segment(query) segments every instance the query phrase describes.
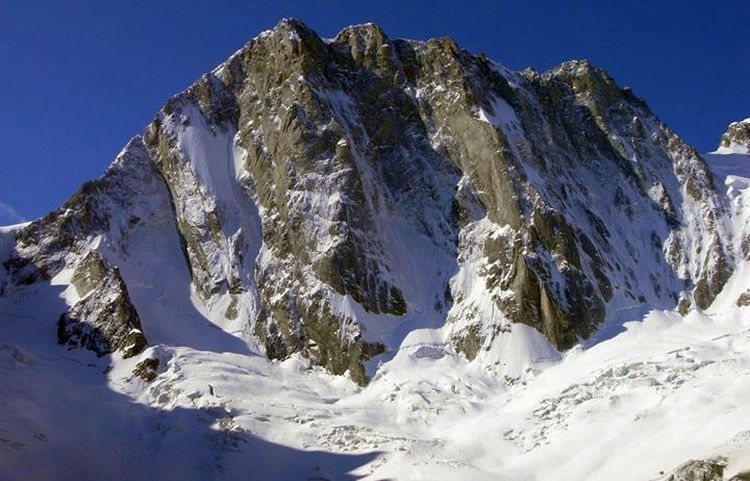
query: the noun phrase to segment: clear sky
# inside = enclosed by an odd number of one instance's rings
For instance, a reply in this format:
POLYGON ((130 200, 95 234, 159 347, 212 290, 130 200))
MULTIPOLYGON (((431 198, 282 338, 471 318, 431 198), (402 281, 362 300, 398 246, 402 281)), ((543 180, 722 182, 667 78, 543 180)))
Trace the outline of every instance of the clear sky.
POLYGON ((511 68, 533 67, 541 71, 571 58, 586 58, 608 70, 621 85, 630 85, 669 126, 701 151, 713 150, 729 122, 750 116, 750 0, 614 1, 601 0, 427 1, 389 0, 367 1, 213 1, 131 0, 126 2, 2 0, 0 8, 0 225, 36 217, 60 205, 83 181, 99 176, 128 139, 141 131, 164 101, 220 62, 260 31, 273 27, 282 17, 298 17, 324 37, 331 37, 346 25, 371 21, 379 23, 390 37, 425 39, 449 35, 470 52, 481 52, 511 68))

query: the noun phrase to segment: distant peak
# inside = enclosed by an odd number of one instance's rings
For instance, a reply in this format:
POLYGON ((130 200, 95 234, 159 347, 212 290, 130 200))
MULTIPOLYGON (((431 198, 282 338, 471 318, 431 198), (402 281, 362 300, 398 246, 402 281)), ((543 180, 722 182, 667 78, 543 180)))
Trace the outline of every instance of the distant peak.
POLYGON ((743 120, 730 123, 726 131, 721 137, 720 143, 717 152, 722 153, 733 153, 750 154, 750 117, 743 120))

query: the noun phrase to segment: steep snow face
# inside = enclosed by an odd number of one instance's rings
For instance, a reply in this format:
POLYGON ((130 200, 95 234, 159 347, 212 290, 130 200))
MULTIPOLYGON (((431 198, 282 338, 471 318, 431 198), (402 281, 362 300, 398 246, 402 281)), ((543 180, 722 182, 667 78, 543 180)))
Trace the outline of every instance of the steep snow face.
POLYGON ((169 156, 160 157, 160 168, 167 179, 180 233, 184 239, 196 293, 206 311, 205 315, 226 331, 240 334, 245 339, 252 339, 253 322, 258 314, 260 301, 255 275, 256 261, 261 249, 261 221, 258 207, 242 186, 243 175, 242 162, 245 155, 243 148, 236 144, 236 131, 231 125, 211 125, 196 105, 187 103, 179 112, 163 117, 163 136, 174 140, 169 156))
MULTIPOLYGON (((133 140, 102 178, 87 184, 60 209, 16 231, 16 245, 7 255, 4 289, 8 298, 25 285, 55 281, 65 288, 66 313, 79 301, 66 286, 91 251, 113 266, 88 301, 101 308, 87 311, 81 322, 99 331, 108 309, 136 313, 147 343, 261 354, 282 361, 297 352, 314 364, 364 384, 414 329, 433 329, 463 357, 495 366, 499 374, 517 378, 528 365, 556 360, 560 352, 582 342, 592 345, 622 330, 622 322, 654 309, 708 307, 732 274, 737 246, 731 236, 726 197, 716 190, 704 161, 661 123, 638 98, 587 62, 570 62, 545 73, 511 71, 480 56, 472 56, 447 39, 422 42, 391 40, 374 24, 349 27, 327 42, 296 20, 287 20, 248 43, 220 66, 168 101, 142 135, 133 140), (116 304, 109 303, 105 286, 120 286, 116 304)), ((133 314, 120 324, 136 326, 133 314)))
POLYGON ((750 154, 739 154, 733 151, 729 153, 721 149, 704 155, 717 183, 723 184, 725 193, 729 204, 729 216, 731 228, 729 233, 733 251, 737 253, 738 257, 744 260, 750 260, 750 197, 748 197, 748 180, 750 176, 750 154))

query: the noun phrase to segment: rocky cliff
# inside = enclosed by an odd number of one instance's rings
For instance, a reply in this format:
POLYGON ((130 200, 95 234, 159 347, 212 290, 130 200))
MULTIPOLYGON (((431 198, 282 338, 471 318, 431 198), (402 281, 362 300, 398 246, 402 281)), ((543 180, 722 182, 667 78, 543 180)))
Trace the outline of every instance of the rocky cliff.
POLYGON ((336 374, 348 373, 359 384, 367 381, 366 361, 394 348, 413 329, 442 327, 450 342, 470 359, 501 360, 511 343, 543 343, 549 352, 566 349, 618 324, 628 312, 679 306, 682 311, 709 306, 735 267, 725 204, 703 160, 652 113, 645 102, 587 61, 569 61, 547 72, 511 71, 481 55, 472 55, 449 39, 418 41, 391 39, 375 24, 352 26, 327 41, 297 20, 285 20, 244 45, 225 62, 166 103, 141 135, 135 136, 101 178, 87 183, 58 210, 16 230, 16 247, 3 264, 9 273, 0 291, 5 296, 19 295, 27 285, 51 281, 76 288, 60 318, 60 342, 131 354, 168 329, 179 330, 187 308, 271 358, 283 359, 296 352, 336 374))

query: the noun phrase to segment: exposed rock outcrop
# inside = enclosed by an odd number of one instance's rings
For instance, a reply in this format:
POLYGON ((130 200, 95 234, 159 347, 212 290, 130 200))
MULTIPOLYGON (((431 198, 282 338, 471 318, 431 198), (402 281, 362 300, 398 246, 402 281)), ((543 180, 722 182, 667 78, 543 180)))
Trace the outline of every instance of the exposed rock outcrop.
POLYGON ((79 262, 73 275, 71 283, 80 298, 67 312, 62 314, 58 322, 58 343, 73 347, 84 347, 102 355, 117 351, 122 352, 124 358, 131 357, 143 351, 147 343, 143 333, 138 313, 131 303, 127 290, 118 269, 106 261, 97 251, 91 250, 79 262))
POLYGON ((663 478, 663 481, 722 481, 724 478, 724 473, 727 463, 726 458, 716 458, 707 460, 692 460, 688 461, 674 469, 670 474, 663 478))

